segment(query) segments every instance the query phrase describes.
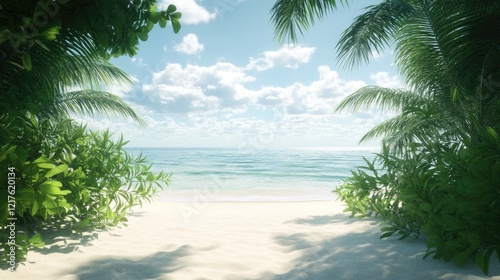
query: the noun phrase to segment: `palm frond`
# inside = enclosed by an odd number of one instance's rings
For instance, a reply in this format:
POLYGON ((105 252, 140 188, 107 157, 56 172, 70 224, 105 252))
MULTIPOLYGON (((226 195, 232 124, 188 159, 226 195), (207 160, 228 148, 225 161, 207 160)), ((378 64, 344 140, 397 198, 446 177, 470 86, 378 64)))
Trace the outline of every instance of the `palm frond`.
POLYGON ((349 0, 278 0, 273 6, 270 12, 272 21, 275 28, 275 37, 278 42, 282 42, 286 39, 292 42, 297 42, 298 34, 304 35, 302 34, 314 25, 315 19, 321 20, 328 13, 337 8, 338 3, 343 4, 347 4, 349 0))
POLYGON ((348 29, 344 31, 337 45, 339 61, 348 68, 359 66, 361 62, 368 62, 372 52, 380 52, 392 42, 396 33, 405 22, 414 12, 413 6, 406 1, 402 0, 387 0, 380 4, 368 7, 366 12, 355 19, 348 29))
POLYGON ((386 88, 377 86, 367 86, 360 89, 343 99, 334 112, 346 111, 355 112, 361 109, 368 109, 372 107, 376 107, 382 111, 390 110, 395 111, 401 110, 407 106, 417 106, 425 104, 429 100, 423 95, 419 95, 412 91, 401 89, 386 88))
POLYGON ((41 112, 50 112, 52 117, 68 116, 72 114, 87 114, 93 117, 99 115, 108 117, 113 116, 119 116, 132 119, 142 125, 146 125, 143 119, 136 113, 134 109, 127 104, 119 97, 108 92, 91 90, 80 90, 65 93, 57 96, 56 101, 48 105, 41 112))

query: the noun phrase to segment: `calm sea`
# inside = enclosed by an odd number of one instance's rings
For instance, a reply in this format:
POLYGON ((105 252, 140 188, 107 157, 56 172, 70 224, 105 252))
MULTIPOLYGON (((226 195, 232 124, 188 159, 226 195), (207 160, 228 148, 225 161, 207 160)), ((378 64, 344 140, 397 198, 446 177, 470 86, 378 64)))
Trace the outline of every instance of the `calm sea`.
POLYGON ((370 159, 377 150, 372 148, 306 148, 284 149, 249 149, 227 148, 127 148, 128 151, 136 155, 142 152, 153 165, 153 171, 159 171, 172 172, 172 182, 160 195, 160 199, 178 201, 202 200, 219 201, 296 201, 330 200, 335 199, 331 191, 350 175, 350 171, 363 163, 363 157, 370 159))

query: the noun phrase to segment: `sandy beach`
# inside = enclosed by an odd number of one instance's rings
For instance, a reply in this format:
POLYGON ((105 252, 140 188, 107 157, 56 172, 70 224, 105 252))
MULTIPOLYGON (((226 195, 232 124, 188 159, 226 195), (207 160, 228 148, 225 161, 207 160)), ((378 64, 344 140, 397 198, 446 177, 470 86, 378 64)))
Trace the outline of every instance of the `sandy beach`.
POLYGON ((188 202, 156 201, 130 214, 128 227, 86 235, 79 239, 59 239, 29 253, 28 261, 18 267, 17 272, 0 271, 0 279, 107 279, 284 279, 487 279, 500 279, 500 265, 493 263, 490 276, 484 276, 480 270, 471 264, 463 268, 459 268, 449 263, 422 258, 426 247, 422 240, 410 240, 400 241, 393 239, 379 240, 380 230, 377 220, 365 220, 349 219, 339 201, 326 201, 296 202, 210 202, 206 201, 188 202))

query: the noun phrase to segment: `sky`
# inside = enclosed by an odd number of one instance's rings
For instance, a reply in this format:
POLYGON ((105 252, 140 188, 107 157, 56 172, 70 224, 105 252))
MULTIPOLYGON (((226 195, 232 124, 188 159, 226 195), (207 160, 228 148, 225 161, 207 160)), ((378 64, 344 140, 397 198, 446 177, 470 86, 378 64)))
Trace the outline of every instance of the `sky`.
POLYGON ((390 47, 380 53, 374 53, 370 62, 358 68, 347 70, 336 61, 336 45, 342 32, 365 7, 380 2, 376 0, 354 1, 346 8, 341 7, 313 26, 295 45, 275 41, 270 13, 274 0, 158 0, 159 7, 165 9, 170 4, 175 4, 183 15, 181 19, 182 28, 178 34, 174 34, 170 25, 163 29, 157 26, 152 30, 147 41, 140 44, 138 54, 132 58, 122 57, 110 61, 130 74, 134 83, 108 86, 107 90, 121 97, 146 119, 147 127, 142 127, 129 120, 114 118, 82 119, 92 129, 108 129, 116 135, 122 134, 131 147, 240 147, 263 148, 286 147, 342 147, 379 146, 377 141, 358 145, 359 139, 371 128, 392 115, 371 109, 355 113, 334 113, 337 104, 345 97, 363 86, 372 85, 391 87, 401 87, 401 83, 390 47))

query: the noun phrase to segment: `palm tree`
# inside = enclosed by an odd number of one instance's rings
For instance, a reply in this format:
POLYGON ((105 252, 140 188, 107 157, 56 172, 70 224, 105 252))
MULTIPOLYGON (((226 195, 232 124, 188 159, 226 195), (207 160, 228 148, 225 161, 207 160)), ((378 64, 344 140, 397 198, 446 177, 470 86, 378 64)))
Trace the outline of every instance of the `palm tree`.
MULTIPOLYGON (((365 87, 350 95, 339 104, 337 110, 355 110, 374 106, 382 109, 397 110, 400 114, 376 126, 363 137, 361 141, 381 136, 383 140, 382 149, 374 162, 368 162, 356 171, 335 191, 354 215, 361 212, 361 216, 380 215, 389 226, 382 228, 382 238, 398 233, 405 237, 425 233, 428 250, 426 256, 453 261, 463 265, 470 257, 487 275, 492 252, 500 253, 498 220, 500 216, 499 196, 500 122, 500 0, 383 0, 380 4, 368 7, 342 35, 338 44, 338 59, 349 69, 368 61, 371 53, 394 44, 397 64, 406 84, 406 89, 394 89, 371 86, 365 87)), ((275 24, 277 39, 281 41, 286 37, 293 41, 313 24, 315 18, 321 18, 336 7, 337 2, 344 4, 348 1, 322 0, 278 0, 272 10, 272 18, 275 24)))
POLYGON ((133 119, 141 124, 145 124, 138 114, 118 97, 110 93, 100 90, 102 85, 132 83, 127 74, 101 57, 96 47, 92 45, 91 38, 80 36, 72 37, 68 35, 56 40, 45 42, 38 40, 23 52, 29 56, 29 68, 16 62, 20 56, 19 51, 14 50, 6 43, 0 45, 0 49, 4 54, 0 67, 2 71, 0 77, 2 93, 0 100, 2 111, 14 115, 30 112, 40 118, 54 117, 58 118, 67 117, 71 114, 107 115, 117 115, 133 119), (68 91, 72 88, 82 88, 85 90, 68 91))
MULTIPOLYGON (((352 68, 368 61, 372 51, 380 51, 394 42, 396 49, 396 62, 404 78, 409 90, 395 90, 371 86, 362 89, 345 99, 336 110, 351 109, 355 110, 363 106, 375 105, 384 108, 401 110, 401 115, 376 127, 365 136, 363 140, 378 136, 384 136, 386 141, 402 144, 414 140, 425 133, 430 136, 445 130, 457 138, 468 136, 477 139, 476 126, 490 126, 500 129, 500 115, 498 111, 499 88, 491 88, 491 79, 500 79, 500 30, 499 19, 500 1, 489 1, 385 0, 379 4, 368 7, 366 12, 355 19, 354 23, 344 32, 337 45, 339 61, 345 66, 352 68), (490 80, 490 87, 484 82, 490 80)), ((322 0, 278 0, 271 11, 276 31, 276 38, 282 42, 287 36, 289 40, 296 41, 298 33, 302 33, 313 25, 315 18, 322 18, 337 7, 338 3, 345 4, 349 1, 322 0)))

